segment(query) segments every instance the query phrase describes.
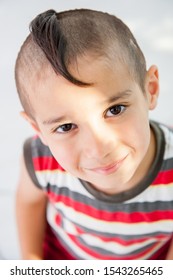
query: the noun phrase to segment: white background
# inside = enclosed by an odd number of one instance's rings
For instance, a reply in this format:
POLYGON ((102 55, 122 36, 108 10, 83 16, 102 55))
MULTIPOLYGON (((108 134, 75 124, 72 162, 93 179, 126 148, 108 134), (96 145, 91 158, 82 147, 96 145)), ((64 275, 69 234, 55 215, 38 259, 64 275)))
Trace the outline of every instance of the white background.
POLYGON ((16 57, 20 47, 29 31, 28 26, 31 20, 39 13, 52 8, 59 11, 75 8, 88 8, 106 11, 119 17, 130 27, 145 55, 148 68, 151 64, 155 64, 159 67, 160 73, 160 97, 157 109, 151 114, 151 118, 168 124, 173 126, 173 93, 172 89, 173 73, 173 0, 167 0, 105 0, 107 1, 99 0, 92 1, 82 0, 36 0, 25 1, 23 0, 0 0, 0 144, 1 148, 0 159, 0 176, 1 180, 0 189, 0 259, 18 259, 20 256, 18 248, 18 242, 15 221, 15 204, 14 200, 19 168, 19 158, 21 153, 23 140, 33 132, 30 128, 19 115, 21 107, 17 97, 14 80, 14 66, 16 57))

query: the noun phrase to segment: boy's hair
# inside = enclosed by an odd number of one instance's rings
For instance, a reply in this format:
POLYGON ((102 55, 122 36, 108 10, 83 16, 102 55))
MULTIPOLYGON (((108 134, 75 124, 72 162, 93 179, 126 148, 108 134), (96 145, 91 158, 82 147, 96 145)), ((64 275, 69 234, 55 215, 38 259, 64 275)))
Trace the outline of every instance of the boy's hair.
POLYGON ((29 97, 28 90, 29 85, 32 88, 33 81, 40 80, 49 64, 54 69, 55 73, 61 75, 74 84, 81 86, 91 86, 87 82, 79 80, 72 75, 69 70, 69 66, 77 63, 77 58, 89 54, 96 58, 101 57, 107 58, 109 62, 116 64, 121 63, 125 65, 131 76, 139 85, 144 93, 144 85, 146 69, 146 64, 144 56, 129 28, 119 19, 114 16, 104 12, 85 9, 77 9, 58 13, 53 10, 49 10, 38 15, 30 24, 30 33, 23 44, 17 57, 15 69, 15 77, 17 90, 22 104, 26 112, 33 117, 34 113, 29 97))

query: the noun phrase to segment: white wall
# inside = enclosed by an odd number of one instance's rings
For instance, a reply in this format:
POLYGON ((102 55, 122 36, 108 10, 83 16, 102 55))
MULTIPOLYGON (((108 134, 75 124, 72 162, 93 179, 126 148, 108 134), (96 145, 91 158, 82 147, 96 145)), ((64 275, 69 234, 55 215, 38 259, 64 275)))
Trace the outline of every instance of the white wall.
POLYGON ((14 65, 18 50, 23 42, 28 33, 28 26, 30 21, 39 13, 45 10, 52 8, 58 11, 74 8, 88 8, 106 11, 120 17, 124 22, 128 24, 134 34, 146 57, 147 65, 156 64, 160 70, 160 83, 161 87, 159 104, 156 110, 152 112, 151 117, 159 121, 173 125, 173 95, 172 88, 173 72, 172 68, 173 62, 173 1, 169 0, 144 0, 108 0, 104 1, 100 0, 91 1, 79 0, 65 0, 61 1, 49 0, 32 0, 28 1, 18 0, 0 0, 0 95, 1 99, 0 104, 0 126, 1 130, 0 137, 1 150, 0 163, 0 176, 1 180, 0 191, 0 219, 1 223, 0 238, 0 255, 2 254, 4 258, 11 259, 19 257, 17 238, 15 223, 15 211, 14 198, 19 168, 18 163, 23 141, 27 136, 32 134, 32 131, 19 115, 21 108, 17 96, 14 81, 14 65))

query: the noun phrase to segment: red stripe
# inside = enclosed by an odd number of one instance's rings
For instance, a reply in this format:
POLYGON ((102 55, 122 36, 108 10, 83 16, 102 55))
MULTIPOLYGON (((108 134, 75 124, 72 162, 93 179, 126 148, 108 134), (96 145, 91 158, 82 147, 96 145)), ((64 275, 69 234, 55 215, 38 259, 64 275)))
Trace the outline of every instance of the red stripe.
POLYGON ((55 170, 57 169, 61 171, 65 171, 59 164, 55 159, 55 158, 51 156, 47 157, 49 156, 45 156, 41 157, 37 157, 33 158, 34 169, 37 171, 51 170, 55 170))
POLYGON ((75 201, 71 198, 67 197, 63 195, 58 195, 49 191, 48 196, 52 203, 54 203, 61 202, 67 206, 72 208, 80 213, 84 213, 86 215, 94 218, 97 219, 109 222, 115 222, 131 223, 146 222, 148 223, 156 221, 173 219, 173 210, 158 210, 151 212, 135 212, 131 213, 117 212, 117 211, 112 213, 105 210, 99 210, 89 205, 85 205, 84 203, 75 201))
POLYGON ((153 182, 152 185, 164 184, 168 184, 173 183, 173 170, 168 170, 160 172, 156 178, 153 182))

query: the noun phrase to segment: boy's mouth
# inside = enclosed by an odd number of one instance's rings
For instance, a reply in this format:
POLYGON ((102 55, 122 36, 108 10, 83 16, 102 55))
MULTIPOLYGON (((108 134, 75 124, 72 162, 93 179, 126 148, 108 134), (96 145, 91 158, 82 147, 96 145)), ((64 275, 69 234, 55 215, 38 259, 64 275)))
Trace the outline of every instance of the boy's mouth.
POLYGON ((89 170, 96 173, 103 175, 108 175, 113 173, 117 171, 124 161, 128 155, 126 155, 126 156, 119 160, 108 165, 98 167, 94 168, 90 168, 92 169, 88 168, 88 170, 89 170))

